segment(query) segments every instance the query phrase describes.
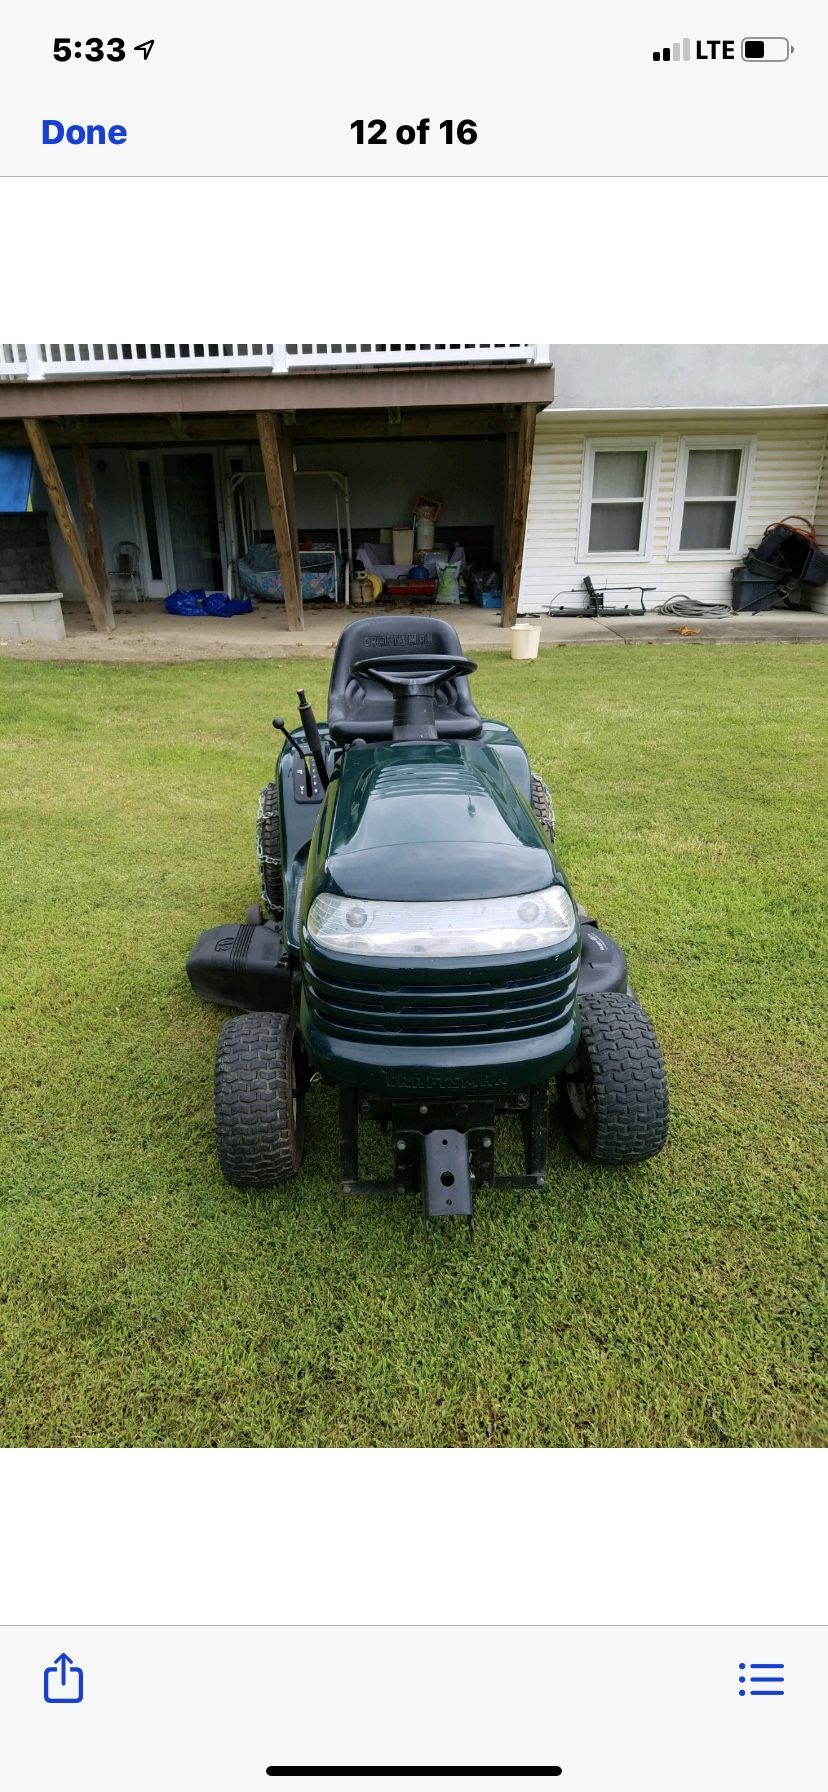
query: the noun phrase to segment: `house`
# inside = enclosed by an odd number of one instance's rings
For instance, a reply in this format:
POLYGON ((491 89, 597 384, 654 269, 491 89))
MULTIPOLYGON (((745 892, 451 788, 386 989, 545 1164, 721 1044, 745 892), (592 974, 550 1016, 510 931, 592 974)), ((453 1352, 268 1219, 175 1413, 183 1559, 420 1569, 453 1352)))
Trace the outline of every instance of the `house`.
POLYGON ((114 627, 113 600, 163 598, 176 589, 235 590, 254 548, 269 559, 288 630, 302 628, 303 591, 316 589, 307 562, 328 570, 327 595, 348 599, 348 567, 363 543, 379 545, 396 524, 410 524, 418 495, 441 500, 438 537, 450 549, 458 542, 469 559, 502 567, 509 615, 517 606, 535 419, 555 395, 548 346, 532 344, 160 344, 0 344, 0 448, 34 455, 31 513, 12 518, 17 535, 33 543, 47 516, 55 580, 66 601, 86 601, 98 629, 114 627))
MULTIPOLYGON (((458 541, 469 560, 501 568, 503 622, 550 607, 583 608, 585 576, 612 605, 653 606, 682 593, 706 602, 729 602, 732 568, 769 525, 792 514, 806 517, 828 543, 828 348, 804 346, 576 346, 537 344, 0 344, 0 455, 32 454, 35 470, 27 512, 0 518, 0 592, 42 591, 51 550, 52 581, 68 603, 85 601, 99 629, 115 626, 114 603, 164 598, 176 588, 237 591, 252 553, 269 561, 286 630, 302 630, 303 597, 348 598, 350 571, 362 546, 387 542, 394 524, 409 523, 419 494, 441 499, 437 538, 449 549, 458 541)), ((828 611, 825 593, 817 590, 813 606, 828 611)))
MULTIPOLYGON (((521 612, 585 604, 584 577, 606 595, 606 605, 637 605, 643 587, 646 608, 680 594, 711 603, 730 603, 732 567, 759 541, 766 527, 792 514, 814 523, 818 539, 828 545, 828 348, 821 346, 556 346, 551 350, 556 378, 554 402, 537 417, 519 600, 521 612)), ((811 606, 828 614, 828 597, 825 587, 816 591, 811 606)))

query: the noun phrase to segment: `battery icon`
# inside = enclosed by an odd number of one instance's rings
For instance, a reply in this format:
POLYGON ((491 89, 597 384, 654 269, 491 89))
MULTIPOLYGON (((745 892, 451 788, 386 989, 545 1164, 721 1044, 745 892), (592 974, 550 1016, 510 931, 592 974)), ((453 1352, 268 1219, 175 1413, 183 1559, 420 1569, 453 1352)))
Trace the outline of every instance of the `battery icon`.
POLYGON ((751 62, 778 62, 787 60, 791 52, 791 46, 786 37, 748 37, 742 40, 741 49, 742 59, 751 62))

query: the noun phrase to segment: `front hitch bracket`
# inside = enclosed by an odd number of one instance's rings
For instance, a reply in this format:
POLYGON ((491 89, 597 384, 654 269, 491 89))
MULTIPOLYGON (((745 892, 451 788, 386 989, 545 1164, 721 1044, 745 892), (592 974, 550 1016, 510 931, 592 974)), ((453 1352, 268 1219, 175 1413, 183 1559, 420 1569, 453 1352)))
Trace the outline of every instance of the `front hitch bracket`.
POLYGON ((433 1218, 446 1216, 473 1219, 472 1175, 470 1163, 468 1134, 449 1128, 438 1128, 422 1135, 422 1186, 423 1216, 427 1224, 433 1218))
POLYGON ((544 1186, 547 1165, 548 1085, 540 1084, 497 1101, 488 1096, 464 1100, 431 1098, 418 1102, 360 1094, 352 1087, 339 1086, 340 1161, 344 1193, 356 1196, 419 1195, 426 1226, 436 1217, 465 1217, 474 1230, 474 1189, 496 1187, 522 1191, 544 1186), (375 1120, 383 1130, 390 1129, 394 1155, 394 1180, 368 1180, 359 1177, 359 1120, 375 1120), (499 1113, 511 1113, 521 1122, 526 1172, 514 1176, 495 1173, 496 1126, 499 1113))

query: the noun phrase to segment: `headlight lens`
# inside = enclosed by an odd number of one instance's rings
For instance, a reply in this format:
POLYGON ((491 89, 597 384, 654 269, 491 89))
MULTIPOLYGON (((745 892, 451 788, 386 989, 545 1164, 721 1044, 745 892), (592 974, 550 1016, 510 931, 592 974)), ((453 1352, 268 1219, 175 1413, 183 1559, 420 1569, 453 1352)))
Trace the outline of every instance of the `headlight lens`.
POLYGON ((538 951, 562 943, 575 929, 575 912, 567 890, 557 885, 531 894, 486 900, 447 902, 373 902, 323 894, 314 900, 305 925, 309 939, 329 951, 376 957, 466 957, 538 951))

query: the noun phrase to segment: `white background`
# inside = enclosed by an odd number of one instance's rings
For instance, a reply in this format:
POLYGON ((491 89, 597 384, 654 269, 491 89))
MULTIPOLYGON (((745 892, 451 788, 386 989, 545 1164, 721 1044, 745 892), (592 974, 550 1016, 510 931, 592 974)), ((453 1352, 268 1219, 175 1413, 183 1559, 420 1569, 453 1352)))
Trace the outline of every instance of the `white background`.
MULTIPOLYGON (((22 174, 376 175, 799 174, 828 173, 824 110, 828 27, 824 10, 805 0, 775 0, 778 14, 757 19, 756 0, 728 0, 720 8, 649 3, 632 10, 609 0, 569 6, 514 0, 507 9, 493 1, 421 0, 409 13, 378 0, 317 0, 312 8, 278 5, 152 4, 152 0, 119 0, 118 7, 42 0, 6 9, 3 26, 4 103, 0 117, 0 169, 22 174), (120 147, 42 146, 42 118, 125 125, 128 139, 120 147), (652 50, 682 37, 734 40, 736 60, 654 64, 652 50), (741 60, 741 40, 765 32, 790 39, 795 49, 788 62, 758 65, 741 60), (73 51, 91 35, 121 35, 131 50, 123 64, 90 64, 73 51), (472 117, 479 127, 477 144, 446 149, 436 127, 440 120, 472 117), (350 121, 380 117, 392 127, 387 146, 358 146, 350 121), (393 128, 425 117, 433 124, 425 146, 400 147, 393 128), (70 36, 73 54, 66 64, 53 61, 53 38, 70 36), (152 37, 156 43, 147 61, 131 47, 152 37)), ((661 194, 659 225, 687 239, 681 194, 661 194)))
POLYGON ((2 1461, 2 1523, 6 1546, 2 1611, 4 1622, 141 1623, 821 1623, 826 1615, 825 1453, 773 1451, 367 1451, 340 1452, 13 1452, 2 1461))
MULTIPOLYGON (((235 340, 340 340, 348 329, 380 341, 415 329, 425 341, 462 329, 468 338, 571 342, 824 342, 826 303, 825 180, 690 178, 669 183, 653 176, 633 179, 435 180, 170 179, 39 181, 11 178, 2 183, 0 320, 3 340, 82 339, 113 330, 125 340, 184 330, 184 338, 235 340), (407 276, 375 250, 401 217, 427 232, 429 273, 407 276), (300 251, 311 239, 325 243, 321 269, 305 267, 300 251)), ((797 121, 782 112, 774 122, 779 140, 797 121)))

